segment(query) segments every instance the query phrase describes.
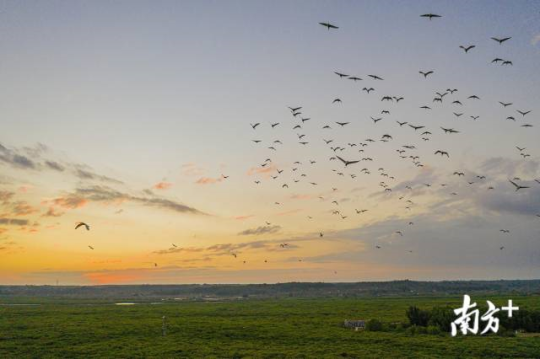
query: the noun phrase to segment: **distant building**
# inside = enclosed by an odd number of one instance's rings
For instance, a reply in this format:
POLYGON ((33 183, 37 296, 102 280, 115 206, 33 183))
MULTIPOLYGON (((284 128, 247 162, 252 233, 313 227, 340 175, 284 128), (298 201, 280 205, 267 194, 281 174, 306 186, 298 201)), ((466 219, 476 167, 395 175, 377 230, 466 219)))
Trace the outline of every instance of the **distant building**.
POLYGON ((364 329, 365 327, 365 321, 363 320, 344 320, 343 326, 347 328, 354 328, 355 330, 364 329))

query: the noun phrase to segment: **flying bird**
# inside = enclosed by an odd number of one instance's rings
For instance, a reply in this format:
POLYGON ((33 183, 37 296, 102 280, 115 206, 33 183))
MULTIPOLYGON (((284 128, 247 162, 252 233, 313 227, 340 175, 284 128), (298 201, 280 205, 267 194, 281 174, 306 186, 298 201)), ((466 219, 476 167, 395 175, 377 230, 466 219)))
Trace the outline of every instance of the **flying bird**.
POLYGON ((502 43, 511 39, 511 37, 501 38, 499 38, 491 37, 491 39, 499 43, 499 44, 503 44, 502 43))
POLYGON ((345 167, 350 166, 348 165, 354 164, 360 162, 359 160, 351 161, 347 161, 342 158, 338 156, 336 156, 338 160, 339 159, 343 164, 344 162, 345 167))
POLYGON ((437 150, 435 153, 435 155, 440 154, 441 156, 445 156, 446 155, 449 159, 449 153, 447 151, 437 150))
POLYGON ((427 78, 427 76, 434 73, 434 72, 435 71, 431 70, 426 72, 420 71, 418 72, 424 76, 424 78, 427 78))
POLYGON ((516 188, 516 191, 519 191, 521 189, 527 189, 531 187, 525 186, 523 186, 519 185, 513 181, 511 180, 508 181, 516 188))
POLYGON ((475 45, 470 45, 466 47, 462 45, 460 46, 459 47, 464 50, 465 53, 468 53, 468 51, 476 47, 475 45))
POLYGON ((327 22, 326 23, 322 22, 321 22, 319 24, 325 27, 327 27, 328 30, 333 29, 338 29, 340 28, 336 26, 327 22))
POLYGON ((440 18, 443 16, 431 13, 426 13, 428 14, 424 14, 420 15, 420 17, 424 17, 429 19, 430 21, 434 18, 440 18))
POLYGON ((83 222, 78 222, 75 228, 76 229, 77 229, 83 226, 85 227, 88 232, 90 230, 90 226, 87 224, 83 222))

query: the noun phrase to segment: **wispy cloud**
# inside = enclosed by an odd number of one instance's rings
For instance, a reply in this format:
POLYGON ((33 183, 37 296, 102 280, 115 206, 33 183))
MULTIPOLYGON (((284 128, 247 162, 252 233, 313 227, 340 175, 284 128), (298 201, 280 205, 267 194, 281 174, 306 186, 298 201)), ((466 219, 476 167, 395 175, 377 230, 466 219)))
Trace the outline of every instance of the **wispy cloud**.
POLYGON ((212 184, 215 184, 223 181, 225 179, 222 177, 215 178, 205 177, 201 177, 194 183, 202 185, 212 184))
POLYGON ((151 187, 157 190, 164 190, 168 189, 172 187, 172 183, 166 182, 158 182, 158 183, 151 187))
POLYGON ((239 235, 260 235, 276 233, 280 231, 281 227, 277 225, 272 225, 274 226, 260 226, 256 228, 248 229, 237 234, 239 235))
POLYGON ((106 186, 92 186, 87 187, 76 188, 75 192, 71 193, 66 196, 54 199, 52 202, 56 205, 66 208, 73 209, 81 207, 85 205, 89 202, 102 202, 108 204, 118 204, 126 201, 138 203, 142 204, 146 206, 155 207, 181 213, 185 213, 201 215, 207 214, 194 208, 172 200, 159 197, 147 192, 147 197, 137 196, 119 191, 106 186))

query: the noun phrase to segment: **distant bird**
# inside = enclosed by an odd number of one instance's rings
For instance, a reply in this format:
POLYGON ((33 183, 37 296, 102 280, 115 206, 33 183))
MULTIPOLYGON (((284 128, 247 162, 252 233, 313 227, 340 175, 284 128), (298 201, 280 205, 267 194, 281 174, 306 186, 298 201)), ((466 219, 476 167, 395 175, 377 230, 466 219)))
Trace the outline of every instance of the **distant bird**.
POLYGON ((531 112, 531 110, 523 112, 524 111, 517 110, 517 112, 523 116, 523 117, 531 112))
POLYGON ((516 192, 517 191, 521 189, 526 189, 531 188, 527 186, 523 186, 519 185, 511 180, 508 181, 516 188, 516 192))
POLYGON ((449 157, 449 153, 447 151, 437 150, 435 153, 435 155, 440 154, 441 156, 445 156, 445 154, 448 158, 449 157))
POLYGON ((81 228, 79 227, 84 226, 88 232, 90 230, 90 226, 87 224, 83 222, 78 222, 75 228, 76 229, 81 228))
POLYGON ((440 18, 443 16, 431 13, 426 13, 428 14, 423 14, 419 16, 422 17, 427 18, 431 21, 434 18, 440 18))
POLYGON ((447 128, 441 127, 441 128, 444 132, 445 133, 458 133, 460 132, 451 128, 447 128))
POLYGON ((476 47, 475 45, 470 45, 466 47, 462 45, 460 46, 459 47, 464 50, 465 53, 468 53, 468 51, 476 47))
POLYGON ((506 103, 499 101, 500 104, 504 107, 506 107, 512 105, 512 103, 506 103))
POLYGON ((337 98, 335 99, 334 99, 332 103, 342 103, 341 99, 337 98))
POLYGON ((91 248, 89 249, 94 250, 94 248, 93 247, 89 245, 88 248, 91 248))
POLYGON ((503 44, 502 43, 511 39, 511 37, 502 38, 498 38, 492 37, 491 39, 499 43, 499 44, 503 44))
POLYGON ((340 28, 336 26, 327 22, 326 23, 320 22, 319 24, 325 27, 327 27, 328 30, 333 29, 338 29, 340 28))
POLYGON ((345 167, 350 166, 348 165, 354 164, 360 162, 359 160, 351 161, 347 161, 342 158, 338 156, 336 156, 338 160, 339 159, 343 164, 344 162, 345 167))
POLYGON ((250 124, 253 129, 257 129, 255 128, 258 127, 260 124, 261 123, 256 123, 254 124, 250 124))
POLYGON ((369 88, 364 87, 362 90, 367 92, 369 95, 369 92, 374 90, 375 89, 371 87, 369 88))
POLYGON ((335 72, 333 72, 341 78, 346 77, 350 76, 342 73, 336 72, 335 72))
POLYGON ((375 80, 383 80, 382 78, 376 75, 367 75, 370 77, 375 80))
POLYGON ((172 242, 172 246, 175 248, 177 248, 177 245, 173 243, 172 242))
POLYGON ((424 78, 427 78, 427 76, 434 73, 434 72, 435 71, 431 70, 426 72, 420 71, 418 72, 424 76, 424 78))

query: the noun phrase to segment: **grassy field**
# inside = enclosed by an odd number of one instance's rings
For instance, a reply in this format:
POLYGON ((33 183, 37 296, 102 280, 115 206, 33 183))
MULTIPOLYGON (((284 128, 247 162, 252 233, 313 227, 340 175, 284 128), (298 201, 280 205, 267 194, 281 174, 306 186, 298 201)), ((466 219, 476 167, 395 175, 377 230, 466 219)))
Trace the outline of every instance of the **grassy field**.
MULTIPOLYGON (((540 358, 540 337, 531 335, 512 337, 490 336, 472 336, 453 338, 447 335, 407 334, 403 332, 355 332, 340 326, 344 319, 378 319, 385 322, 406 322, 405 311, 410 304, 425 308, 449 303, 456 308, 460 306, 462 298, 409 298, 251 300, 226 302, 183 302, 159 304, 146 303, 132 306, 117 306, 113 303, 57 300, 48 299, 38 306, 0 306, 0 358, 263 358, 527 358, 540 358), (168 335, 162 336, 162 315, 168 319, 168 335)), ((510 298, 521 308, 540 309, 540 297, 508 295, 496 297, 472 296, 480 304, 488 298, 500 306, 510 298)), ((28 302, 23 298, 11 298, 11 303, 28 302)))

